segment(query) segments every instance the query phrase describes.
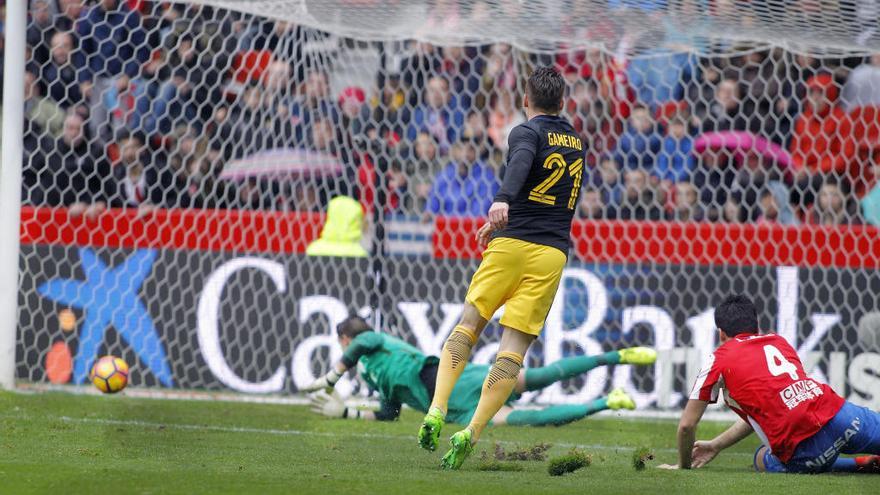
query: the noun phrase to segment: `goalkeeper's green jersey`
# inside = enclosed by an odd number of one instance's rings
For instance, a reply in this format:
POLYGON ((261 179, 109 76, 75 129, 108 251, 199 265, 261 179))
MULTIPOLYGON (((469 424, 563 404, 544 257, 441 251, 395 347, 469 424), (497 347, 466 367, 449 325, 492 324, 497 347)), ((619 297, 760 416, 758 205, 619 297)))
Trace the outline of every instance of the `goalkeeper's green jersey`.
POLYGON ((368 331, 357 335, 343 354, 342 361, 349 369, 357 364, 359 373, 369 386, 380 394, 382 405, 382 413, 397 415, 391 411, 399 411, 400 405, 405 404, 417 410, 426 412, 431 402, 430 393, 420 379, 420 373, 426 364, 435 364, 440 361, 434 356, 427 356, 411 345, 397 338, 384 334, 368 331))

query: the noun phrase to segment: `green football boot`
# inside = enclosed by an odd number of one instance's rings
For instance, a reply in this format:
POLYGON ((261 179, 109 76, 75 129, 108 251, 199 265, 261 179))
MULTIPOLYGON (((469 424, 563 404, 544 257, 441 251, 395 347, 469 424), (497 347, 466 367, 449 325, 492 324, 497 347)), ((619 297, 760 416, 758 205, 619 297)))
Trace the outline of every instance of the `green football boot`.
POLYGON ((419 446, 424 449, 431 451, 435 451, 439 443, 439 438, 440 432, 445 422, 444 415, 440 409, 435 407, 430 409, 425 417, 419 430, 418 437, 419 446))
POLYGON ((606 400, 608 409, 615 410, 624 409, 633 410, 637 407, 633 400, 623 389, 618 388, 611 391, 606 400))
POLYGON ((464 461, 474 450, 471 440, 472 438, 472 433, 470 429, 466 429, 455 433, 450 439, 451 448, 443 457, 440 465, 442 469, 451 470, 456 470, 460 468, 464 461))
POLYGON ((655 363, 657 359, 657 352, 653 349, 645 347, 633 347, 629 348, 621 349, 618 351, 620 358, 619 364, 643 365, 647 365, 655 363))

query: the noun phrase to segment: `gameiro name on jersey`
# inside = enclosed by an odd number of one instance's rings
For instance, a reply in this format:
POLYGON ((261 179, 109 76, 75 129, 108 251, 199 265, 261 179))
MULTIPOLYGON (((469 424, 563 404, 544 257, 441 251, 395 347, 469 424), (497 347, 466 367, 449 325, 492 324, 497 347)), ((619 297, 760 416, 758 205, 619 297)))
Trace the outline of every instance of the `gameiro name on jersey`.
POLYGON ((719 390, 723 389, 727 405, 752 427, 761 439, 782 462, 788 462, 799 443, 815 434, 839 412, 845 401, 827 385, 815 381, 806 375, 798 355, 785 339, 775 334, 739 334, 718 347, 697 377, 689 399, 717 402, 719 390))

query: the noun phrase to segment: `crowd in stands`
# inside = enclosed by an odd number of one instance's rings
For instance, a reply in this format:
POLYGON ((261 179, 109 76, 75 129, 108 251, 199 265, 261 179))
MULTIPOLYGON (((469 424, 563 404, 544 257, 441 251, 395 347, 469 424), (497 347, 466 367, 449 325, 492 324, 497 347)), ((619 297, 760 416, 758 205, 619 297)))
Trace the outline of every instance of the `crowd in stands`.
POLYGON ((662 56, 637 57, 591 49, 562 49, 556 53, 524 53, 504 44, 440 47, 422 42, 373 44, 381 63, 365 84, 336 87, 346 63, 340 54, 355 45, 307 27, 202 6, 140 0, 30 0, 25 81, 25 164, 22 195, 26 204, 69 207, 76 214, 97 215, 106 208, 226 208, 323 211, 332 197, 345 194, 359 199, 367 211, 380 210, 429 220, 434 215, 483 216, 499 186, 510 129, 526 120, 521 106, 522 80, 531 66, 553 64, 571 83, 563 110, 585 142, 590 173, 576 211, 580 218, 836 225, 880 222, 880 56, 824 59, 763 47, 730 47, 731 56, 705 56, 682 50, 662 56), (228 174, 268 150, 286 150, 284 172, 228 174))

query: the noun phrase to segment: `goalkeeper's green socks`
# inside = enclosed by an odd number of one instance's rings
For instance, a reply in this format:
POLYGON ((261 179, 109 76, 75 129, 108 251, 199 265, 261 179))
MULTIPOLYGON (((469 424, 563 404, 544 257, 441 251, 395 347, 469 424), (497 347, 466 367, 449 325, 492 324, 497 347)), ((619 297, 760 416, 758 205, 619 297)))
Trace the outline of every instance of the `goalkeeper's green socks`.
POLYGON ((651 364, 656 361, 656 351, 643 347, 631 347, 594 356, 579 356, 562 359, 543 367, 525 369, 525 391, 540 390, 556 382, 578 376, 598 367, 616 364, 627 364, 642 365, 651 364))
POLYGON ((614 351, 594 356, 579 356, 561 359, 543 367, 525 368, 525 391, 540 390, 556 382, 578 376, 598 367, 619 363, 620 355, 618 351, 614 351))
POLYGON ((615 389, 606 397, 594 400, 585 404, 557 405, 538 410, 514 410, 506 417, 506 423, 510 425, 521 425, 540 426, 553 425, 558 426, 573 422, 607 409, 634 409, 635 405, 631 398, 623 391, 619 389, 615 389))

